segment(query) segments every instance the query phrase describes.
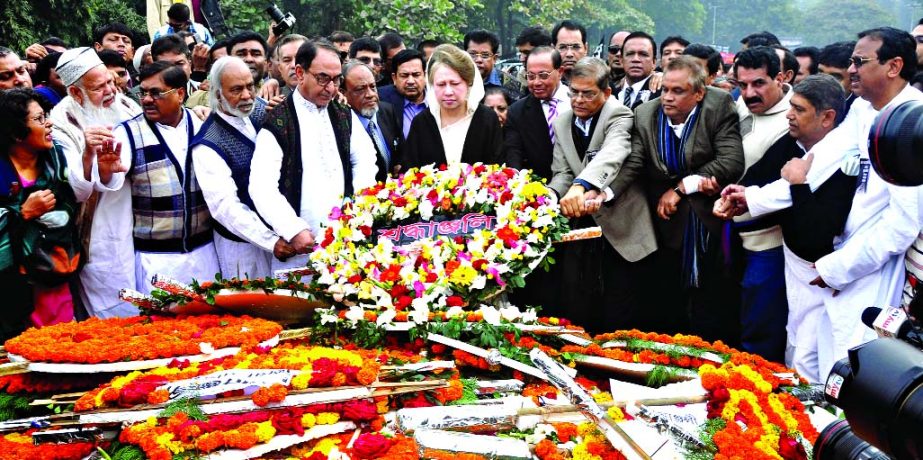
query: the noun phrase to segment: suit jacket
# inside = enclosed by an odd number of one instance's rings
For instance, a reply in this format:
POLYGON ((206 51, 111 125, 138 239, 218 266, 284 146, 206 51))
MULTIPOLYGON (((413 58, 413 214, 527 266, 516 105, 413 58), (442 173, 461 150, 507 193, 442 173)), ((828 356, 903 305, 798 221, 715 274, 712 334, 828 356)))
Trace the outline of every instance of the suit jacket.
POLYGON ((504 127, 504 153, 506 165, 519 169, 531 169, 536 174, 550 181, 552 176, 551 169, 553 149, 545 114, 540 100, 530 94, 510 106, 507 121, 504 127))
POLYGON ((380 101, 391 105, 395 116, 396 124, 396 133, 400 134, 401 141, 407 140, 403 136, 403 109, 406 99, 397 92, 393 84, 389 84, 378 88, 379 99, 380 101))
MULTIPOLYGON (((649 86, 650 82, 650 78, 648 78, 641 87, 638 95, 631 105, 630 109, 634 110, 642 104, 657 98, 661 95, 661 88, 654 92, 650 91, 649 86)), ((623 77, 622 81, 622 85, 613 91, 613 96, 617 97, 619 92, 621 91, 628 82, 623 77)))
MULTIPOLYGON (((716 177, 721 187, 737 181, 744 171, 744 159, 738 118, 733 99, 728 92, 708 86, 704 99, 699 105, 696 124, 685 145, 685 152, 688 174, 696 174, 706 177, 716 177)), ((683 176, 670 174, 661 160, 658 148, 658 116, 661 107, 660 100, 656 99, 641 105, 635 110, 635 122, 632 135, 632 151, 620 173, 611 186, 617 197, 643 176, 647 181, 648 199, 654 210, 663 193, 677 186, 683 176)), ((681 200, 676 213, 670 220, 655 218, 660 235, 663 239, 661 244, 674 249, 681 248, 688 213, 692 210, 711 232, 719 232, 723 222, 711 213, 717 196, 710 197, 697 192, 681 200)))
MULTIPOLYGON (((378 125, 383 135, 385 142, 390 150, 392 169, 395 164, 400 164, 400 152, 403 142, 403 136, 399 125, 403 115, 399 116, 395 111, 394 106, 386 102, 379 102, 379 109, 377 113, 377 117, 378 125)), ((387 178, 388 172, 385 167, 384 158, 382 152, 377 152, 377 163, 380 170, 375 179, 381 181, 387 178)))
MULTIPOLYGON (((478 105, 473 115, 462 149, 461 162, 470 164, 480 162, 487 164, 502 164, 502 131, 497 117, 493 109, 483 105, 478 105)), ((412 123, 405 146, 402 150, 401 165, 404 171, 409 168, 422 166, 430 164, 443 164, 447 162, 443 143, 439 128, 433 115, 429 110, 425 110, 415 117, 412 123)))
MULTIPOLYGON (((549 185, 560 196, 564 195, 576 179, 584 180, 600 190, 605 189, 618 174, 625 160, 631 152, 631 128, 634 120, 631 111, 611 96, 604 105, 596 120, 596 125, 586 152, 596 152, 595 156, 585 154, 582 161, 573 140, 572 127, 575 118, 572 111, 566 111, 559 115, 554 122, 555 138, 552 166, 553 177, 549 185)), ((604 204, 593 217, 607 240, 621 256, 630 262, 635 262, 654 252, 657 248, 650 209, 640 184, 632 184, 620 195, 604 204)))

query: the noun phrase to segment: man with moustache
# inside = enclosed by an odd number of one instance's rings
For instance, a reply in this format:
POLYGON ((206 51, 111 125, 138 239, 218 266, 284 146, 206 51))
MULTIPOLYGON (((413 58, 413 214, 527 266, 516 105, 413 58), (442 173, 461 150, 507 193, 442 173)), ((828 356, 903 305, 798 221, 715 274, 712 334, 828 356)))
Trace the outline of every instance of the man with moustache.
POLYGON ((382 83, 383 73, 383 63, 381 55, 381 47, 376 39, 369 37, 362 37, 351 43, 348 54, 348 58, 357 60, 369 66, 373 72, 377 85, 383 86, 387 83, 382 83))
POLYGON ((131 194, 131 218, 135 255, 135 277, 137 289, 143 293, 150 293, 153 288, 151 281, 155 273, 181 280, 211 280, 220 270, 213 241, 212 220, 197 180, 189 147, 202 122, 191 112, 182 106, 188 81, 183 69, 167 61, 157 61, 143 69, 140 75, 142 114, 124 122, 115 129, 112 151, 98 154, 99 188, 110 193, 127 187, 131 194))
POLYGON ((249 193, 250 163, 255 146, 254 142, 266 110, 266 102, 256 96, 255 83, 249 66, 238 57, 228 56, 215 61, 210 73, 209 99, 211 112, 193 141, 192 160, 203 195, 215 223, 215 247, 222 274, 226 277, 250 278, 271 276, 271 256, 284 260, 294 255, 294 250, 287 242, 264 224, 255 211, 249 193))
POLYGON ((705 71, 693 57, 681 56, 670 63, 665 70, 662 96, 637 107, 632 135, 632 151, 611 187, 617 200, 622 198, 627 187, 645 185, 648 205, 657 211, 654 223, 658 236, 657 283, 649 289, 658 289, 656 325, 670 332, 687 331, 690 324, 692 333, 709 340, 731 340, 736 316, 720 298, 724 283, 721 264, 721 221, 710 212, 722 185, 735 181, 743 171, 743 159, 737 116, 731 96, 722 90, 705 85, 705 71))
POLYGON ((372 141, 353 112, 336 101, 337 89, 341 82, 342 72, 338 50, 329 43, 305 42, 296 54, 297 91, 268 114, 256 138, 256 147, 251 163, 249 191, 257 211, 269 226, 292 246, 297 254, 284 263, 273 260, 273 270, 307 266, 307 254, 321 235, 321 224, 326 222, 331 209, 342 204, 343 197, 351 197, 356 191, 374 184, 377 168, 375 163, 376 153, 372 141))
POLYGON ((395 84, 382 87, 379 91, 379 96, 381 101, 389 103, 398 111, 398 125, 402 140, 405 141, 409 132, 411 123, 415 117, 426 109, 425 97, 426 79, 422 52, 415 50, 403 50, 395 55, 392 63, 395 69, 392 77, 395 84))
POLYGON ((113 127, 139 114, 142 110, 136 103, 116 90, 112 75, 93 49, 85 47, 64 51, 55 69, 67 89, 67 96, 51 111, 52 135, 66 157, 68 165, 68 179, 77 199, 82 205, 78 219, 78 227, 87 255, 87 262, 80 274, 79 295, 90 316, 104 317, 137 315, 137 308, 119 300, 119 289, 135 287, 133 243, 131 233, 131 195, 128 189, 114 192, 102 192, 94 190, 93 166, 98 153, 114 140, 113 127))
POLYGON ((551 181, 551 167, 554 142, 554 122, 558 115, 570 111, 570 99, 567 88, 561 82, 561 58, 557 50, 548 46, 533 48, 526 58, 526 78, 530 94, 511 105, 504 133, 504 154, 507 165, 519 169, 530 169, 537 175, 551 181))
POLYGON ((392 106, 385 102, 380 102, 375 84, 374 75, 368 66, 358 61, 350 61, 343 67, 344 81, 343 92, 349 105, 372 140, 376 150, 376 163, 378 170, 375 181, 384 181, 388 176, 388 172, 392 170, 394 159, 399 157, 398 153, 401 136, 398 128, 396 115, 392 106))
MULTIPOLYGON (((775 216, 760 218, 737 216, 732 224, 742 240, 745 261, 741 291, 741 341, 743 349, 777 362, 783 360, 786 340, 784 325, 788 314, 784 270, 784 252, 782 246, 782 231, 775 216)), ((750 167, 758 163, 768 149, 788 132, 787 112, 790 108, 791 88, 784 80, 778 51, 768 47, 752 47, 738 54, 734 69, 742 95, 737 102, 747 171, 739 184, 761 186, 778 179, 778 168, 768 168, 773 174, 762 173, 764 167, 750 172, 750 167)))
POLYGON ((27 67, 27 62, 22 61, 18 55, 7 47, 0 46, 0 90, 19 88, 32 88, 32 80, 27 67))
POLYGON ((657 46, 652 36, 642 32, 633 32, 626 37, 621 52, 621 61, 625 74, 624 84, 615 97, 629 108, 634 109, 643 103, 656 98, 660 95, 659 85, 653 86, 651 80, 655 69, 657 46))
POLYGON ((561 68, 562 76, 562 80, 565 85, 569 85, 570 73, 574 65, 581 59, 587 55, 588 50, 587 39, 587 35, 585 27, 579 23, 569 20, 564 20, 555 25, 552 31, 552 45, 557 49, 561 56, 562 60, 561 68))
POLYGON ((276 49, 279 72, 283 81, 282 95, 286 97, 290 96, 297 86, 297 81, 295 77, 295 58, 300 45, 307 41, 307 37, 296 34, 290 34, 283 37, 276 45, 276 49))
MULTIPOLYGON (((861 32, 850 60, 849 72, 852 91, 858 95, 844 121, 811 149, 812 163, 804 179, 814 192, 839 170, 856 177, 857 183, 845 230, 834 242, 834 251, 814 263, 818 276, 809 283, 819 289, 828 289, 830 295, 825 297, 820 329, 826 333, 818 335, 818 375, 826 377, 836 361, 846 356, 847 349, 874 338, 874 333, 860 322, 861 313, 868 305, 900 305, 904 278, 904 256, 923 227, 920 217, 920 187, 900 187, 886 183, 869 164, 868 135, 880 111, 907 101, 923 101, 923 94, 908 84, 916 69, 915 41, 910 34, 891 27, 882 27, 861 32)), ((747 212, 754 216, 761 216, 791 207, 793 198, 788 181, 781 179, 761 187, 734 187, 722 193, 723 201, 715 207, 719 212, 731 215, 747 212)))

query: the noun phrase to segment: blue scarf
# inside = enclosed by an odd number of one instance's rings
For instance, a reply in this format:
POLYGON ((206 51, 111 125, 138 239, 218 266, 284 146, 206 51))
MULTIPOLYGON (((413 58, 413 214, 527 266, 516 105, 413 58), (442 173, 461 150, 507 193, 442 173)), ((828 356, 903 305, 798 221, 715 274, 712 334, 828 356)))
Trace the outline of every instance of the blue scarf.
MULTIPOLYGON (((675 134, 662 107, 658 112, 658 150, 661 159, 671 177, 684 177, 690 172, 686 162, 685 149, 688 138, 695 126, 700 110, 696 110, 688 119, 679 138, 675 134)), ((683 287, 699 287, 701 269, 708 243, 709 234, 706 227, 691 209, 684 232, 682 252, 683 256, 682 267, 683 287)))

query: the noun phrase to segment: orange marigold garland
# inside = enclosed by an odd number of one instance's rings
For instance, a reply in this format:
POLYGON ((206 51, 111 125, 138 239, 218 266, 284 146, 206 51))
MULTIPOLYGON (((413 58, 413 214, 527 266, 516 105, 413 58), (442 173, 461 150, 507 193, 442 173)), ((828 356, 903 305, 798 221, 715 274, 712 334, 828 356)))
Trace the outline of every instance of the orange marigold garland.
POLYGON ((51 443, 35 445, 32 438, 32 433, 37 430, 29 430, 22 433, 12 433, 0 436, 0 459, 31 459, 54 460, 72 460, 85 458, 95 447, 93 443, 83 442, 64 444, 51 443))
POLYGON ((63 323, 37 329, 31 328, 21 335, 6 342, 6 350, 31 361, 40 362, 91 364, 147 360, 201 354, 200 344, 207 344, 216 349, 246 345, 255 345, 276 336, 283 328, 272 321, 244 316, 239 317, 229 316, 203 315, 182 318, 148 317, 113 318, 105 319, 91 318, 85 321, 63 323))

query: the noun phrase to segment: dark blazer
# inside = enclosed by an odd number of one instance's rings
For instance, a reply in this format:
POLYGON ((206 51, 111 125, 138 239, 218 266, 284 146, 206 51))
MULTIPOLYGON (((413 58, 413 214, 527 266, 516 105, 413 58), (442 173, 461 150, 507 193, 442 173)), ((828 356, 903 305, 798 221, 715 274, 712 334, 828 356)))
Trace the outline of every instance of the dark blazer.
MULTIPOLYGON (((576 178, 583 180, 602 191, 616 177, 631 151, 632 112, 611 96, 603 106, 596 119, 592 134, 585 152, 579 152, 573 137, 574 113, 566 110, 554 120, 555 138, 552 169, 554 175, 549 185, 559 197, 564 196, 576 178), (592 151, 596 152, 595 156, 585 154, 592 151)), ((640 184, 630 184, 622 193, 603 205, 592 217, 601 228, 603 235, 616 251, 629 262, 639 261, 657 249, 650 209, 640 184)))
MULTIPOLYGON (((639 96, 636 97, 630 108, 634 110, 642 104, 657 98, 661 95, 661 88, 654 92, 650 91, 649 87, 650 81, 649 77, 644 83, 639 91, 639 96)), ((613 91, 613 96, 618 97, 618 94, 625 85, 627 85, 627 80, 623 78, 622 81, 622 86, 613 91)))
MULTIPOLYGON (((725 91, 708 86, 704 99, 699 105, 697 122, 686 143, 686 162, 690 173, 707 177, 715 176, 722 187, 738 180, 744 171, 744 159, 737 112, 732 97, 725 91)), ((611 187, 617 196, 643 175, 647 180, 647 191, 648 199, 654 210, 663 193, 677 186, 682 177, 669 174, 659 155, 658 146, 658 115, 661 106, 659 98, 640 105, 635 111, 635 121, 632 136, 632 151, 611 187)), ((699 192, 681 200, 676 213, 668 220, 654 218, 664 245, 674 249, 681 249, 686 221, 691 208, 711 232, 719 232, 723 222, 713 215, 712 211, 717 195, 710 197, 699 192)))
POLYGON ((383 102, 391 105, 395 116, 396 124, 396 133, 400 134, 401 140, 406 140, 403 136, 403 109, 406 99, 397 92, 393 84, 390 85, 379 87, 378 92, 380 102, 383 102))
POLYGON ((510 106, 507 121, 503 129, 504 133, 504 148, 503 154, 507 165, 518 169, 531 169, 536 174, 550 181, 552 176, 551 167, 553 152, 553 148, 545 115, 540 100, 530 94, 510 106))
MULTIPOLYGON (((400 152, 403 142, 403 138, 400 126, 402 115, 395 111, 394 106, 386 102, 379 102, 379 109, 377 115, 378 125, 389 148, 391 153, 391 160, 392 170, 394 165, 399 164, 400 158, 400 152)), ((384 165, 384 159, 381 152, 378 152, 377 163, 379 167, 379 172, 375 178, 380 181, 384 180, 387 176, 384 165)))
MULTIPOLYGON (((464 143, 462 151, 461 162, 470 164, 480 162, 487 164, 502 164, 502 150, 503 142, 502 131, 497 117, 493 109, 483 105, 478 105, 473 115, 464 143)), ((428 109, 415 117, 411 125, 408 137, 402 152, 401 165, 403 170, 430 164, 446 164, 445 150, 439 128, 433 115, 428 109)))

